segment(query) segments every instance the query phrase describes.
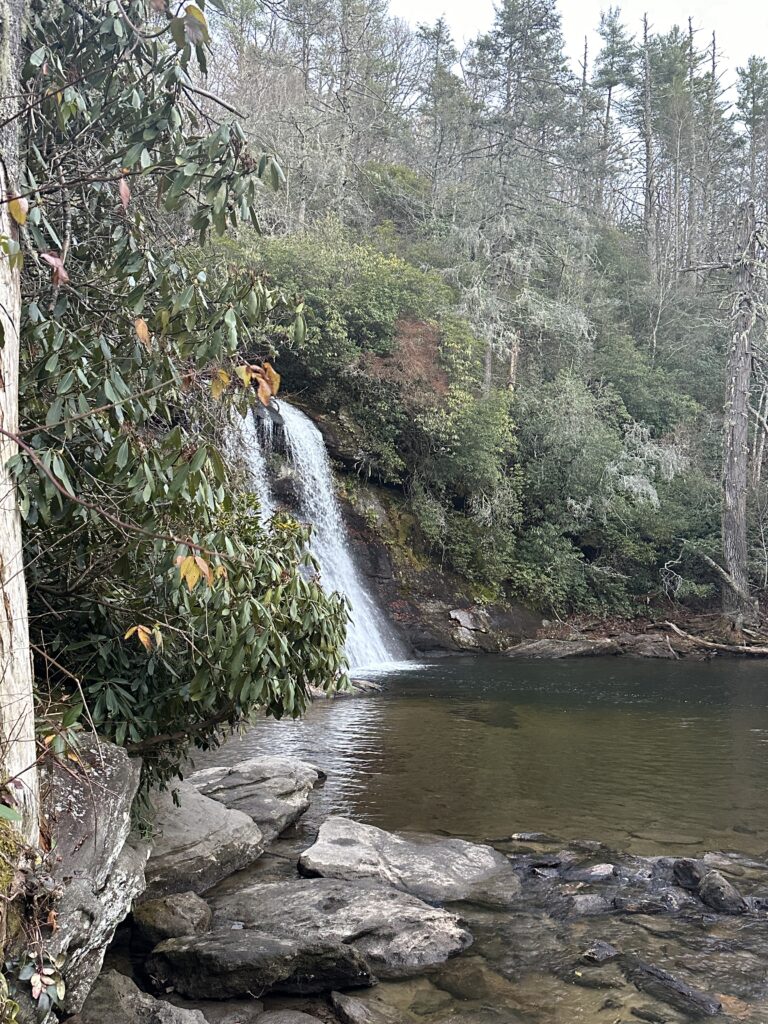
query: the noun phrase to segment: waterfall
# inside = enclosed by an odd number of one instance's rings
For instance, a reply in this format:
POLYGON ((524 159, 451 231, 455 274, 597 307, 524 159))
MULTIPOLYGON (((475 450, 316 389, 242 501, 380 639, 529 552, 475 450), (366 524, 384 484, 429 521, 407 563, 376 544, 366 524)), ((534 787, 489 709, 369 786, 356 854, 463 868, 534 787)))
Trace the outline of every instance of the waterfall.
POLYGON ((403 659, 404 652, 389 623, 373 597, 353 560, 339 504, 336 497, 330 461, 321 433, 305 414, 285 401, 280 401, 280 413, 282 417, 286 450, 296 476, 300 516, 312 525, 312 551, 320 565, 323 585, 327 590, 335 590, 345 594, 350 604, 351 621, 348 627, 346 653, 352 669, 385 665, 403 659))
POLYGON ((260 519, 264 524, 272 517, 277 507, 270 483, 266 455, 271 445, 272 420, 259 425, 253 412, 249 411, 245 417, 236 417, 233 426, 233 431, 228 440, 231 453, 237 458, 242 458, 245 464, 250 488, 258 496, 260 504, 260 519))

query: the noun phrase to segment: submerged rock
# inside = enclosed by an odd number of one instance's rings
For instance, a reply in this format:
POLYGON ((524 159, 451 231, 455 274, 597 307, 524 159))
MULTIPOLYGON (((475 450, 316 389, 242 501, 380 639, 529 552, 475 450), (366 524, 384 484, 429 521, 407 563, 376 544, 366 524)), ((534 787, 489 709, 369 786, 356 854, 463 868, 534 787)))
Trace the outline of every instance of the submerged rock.
POLYGON ((154 946, 166 939, 176 937, 203 933, 209 928, 211 920, 211 910, 202 898, 192 892, 172 894, 158 899, 142 901, 134 908, 133 917, 134 925, 140 936, 148 945, 154 946))
POLYGON ((88 997, 79 1015, 72 1019, 72 1024, 207 1024, 206 1019, 200 1010, 180 1008, 141 991, 131 979, 115 971, 108 971, 100 976, 88 997))
POLYGON ((154 800, 156 836, 146 871, 148 896, 161 896, 184 891, 204 892, 229 875, 256 860, 264 847, 262 832, 249 816, 237 810, 231 810, 204 795, 187 783, 180 783, 175 787, 180 805, 175 805, 171 791, 158 794, 154 800))
POLYGON ((342 879, 374 879, 425 899, 443 902, 467 900, 503 905, 513 901, 520 891, 520 883, 508 859, 493 848, 456 839, 433 836, 389 833, 378 828, 342 817, 331 817, 321 826, 316 843, 302 854, 299 861, 300 872, 308 875, 342 879))
POLYGON ((334 992, 331 995, 331 1005, 342 1024, 407 1024, 406 1018, 396 1009, 378 1000, 364 1001, 356 997, 334 992))
POLYGON ((479 956, 459 957, 446 965, 434 979, 436 986, 460 1000, 481 1000, 494 1007, 516 1006, 515 994, 516 990, 512 983, 494 970, 489 963, 479 956))
POLYGON ((189 783, 202 793, 229 808, 240 811, 250 816, 260 828, 266 845, 295 821, 308 809, 312 790, 324 776, 318 768, 307 762, 291 757, 263 755, 242 760, 230 767, 214 767, 195 772, 188 779, 189 783))
POLYGON ((175 991, 192 999, 225 999, 269 992, 293 994, 313 994, 345 987, 364 986, 372 983, 371 972, 364 958, 352 947, 330 939, 316 941, 279 937, 252 929, 223 927, 204 935, 170 939, 158 945, 146 963, 147 972, 158 991, 175 991))
POLYGON ((374 973, 398 976, 441 962, 469 946, 472 938, 457 916, 423 902, 415 897, 388 887, 367 882, 351 882, 320 878, 290 882, 255 884, 213 901, 215 924, 240 923, 245 927, 303 944, 311 944, 319 941, 347 943, 368 959, 374 973))
POLYGON ((718 999, 690 985, 657 966, 645 962, 636 957, 624 956, 623 965, 627 977, 640 990, 691 1016, 715 1016, 721 1012, 723 1006, 718 999))
POLYGON ((609 943, 603 940, 596 940, 583 952, 580 959, 585 963, 601 965, 606 963, 610 963, 618 959, 621 955, 618 949, 609 943))

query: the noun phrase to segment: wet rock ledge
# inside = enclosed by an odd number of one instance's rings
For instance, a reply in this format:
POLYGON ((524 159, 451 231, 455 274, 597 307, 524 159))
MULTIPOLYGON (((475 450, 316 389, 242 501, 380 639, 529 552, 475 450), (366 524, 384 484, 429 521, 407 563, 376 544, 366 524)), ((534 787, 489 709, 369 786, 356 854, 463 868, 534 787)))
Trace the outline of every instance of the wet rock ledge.
MULTIPOLYGON (((589 841, 564 843, 543 834, 522 832, 477 844, 453 837, 389 832, 345 817, 328 817, 313 836, 293 827, 308 806, 323 771, 303 761, 265 756, 195 773, 177 787, 178 807, 168 794, 156 799, 155 841, 146 868, 146 885, 122 931, 122 959, 115 950, 86 999, 95 972, 89 966, 69 1005, 72 1024, 330 1024, 562 1024, 577 1020, 613 1024, 677 1024, 710 1018, 759 1024, 768 1020, 768 989, 764 968, 768 943, 768 863, 718 851, 694 858, 628 856, 589 841)), ((108 814, 124 833, 127 818, 115 807, 108 814)), ((128 891, 134 898, 139 884, 135 877, 128 891)))

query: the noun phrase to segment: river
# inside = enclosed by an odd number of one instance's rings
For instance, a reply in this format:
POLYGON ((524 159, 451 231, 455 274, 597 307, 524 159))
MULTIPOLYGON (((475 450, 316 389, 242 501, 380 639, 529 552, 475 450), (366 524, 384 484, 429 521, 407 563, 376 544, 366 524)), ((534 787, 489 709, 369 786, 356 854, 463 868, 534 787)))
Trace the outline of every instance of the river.
MULTIPOLYGON (((329 814, 340 814, 390 830, 424 831, 488 842, 509 855, 524 879, 521 898, 507 910, 465 903, 459 908, 475 938, 468 952, 424 977, 382 983, 359 998, 383 1001, 399 1021, 462 1024, 673 1024, 699 1019, 655 981, 657 969, 723 1003, 718 1019, 763 1024, 768 1020, 768 912, 758 907, 768 891, 768 668, 758 661, 637 661, 619 658, 524 662, 491 656, 458 656, 379 675, 380 693, 316 701, 302 721, 263 720, 246 734, 201 758, 201 763, 232 764, 258 752, 298 756, 317 764, 328 776, 304 818, 254 867, 223 882, 221 889, 230 892, 256 879, 295 877, 297 854, 312 843, 318 826, 329 814), (752 900, 749 913, 732 917, 712 911, 679 888, 647 880, 659 870, 669 879, 673 862, 652 860, 658 856, 695 857, 704 855, 752 900), (621 950, 620 962, 584 967, 584 951, 599 939, 621 950), (616 872, 595 885, 583 879, 593 865, 616 872), (651 970, 637 982, 631 972, 636 962, 651 970), (546 833, 551 837, 515 837, 515 833, 546 833), (686 904, 670 911, 668 898, 686 904)), ((327 1020, 323 1000, 270 999, 268 1006, 307 1010, 327 1020)))
POLYGON ((764 663, 731 660, 667 662, 612 658, 522 662, 493 656, 455 657, 375 678, 383 687, 381 694, 316 702, 302 721, 263 721, 243 741, 233 741, 215 755, 215 761, 231 763, 255 751, 290 754, 316 762, 329 776, 317 797, 312 817, 342 814, 386 828, 440 832, 482 841, 520 831, 547 831, 565 840, 589 838, 637 854, 694 854, 722 848, 762 855, 768 848, 768 668, 764 663))

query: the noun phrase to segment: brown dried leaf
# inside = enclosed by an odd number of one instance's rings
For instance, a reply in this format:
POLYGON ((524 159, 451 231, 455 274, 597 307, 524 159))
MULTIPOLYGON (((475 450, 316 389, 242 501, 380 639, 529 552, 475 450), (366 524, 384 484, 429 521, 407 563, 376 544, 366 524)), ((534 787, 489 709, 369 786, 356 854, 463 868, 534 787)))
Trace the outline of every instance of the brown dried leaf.
POLYGON ((277 395, 279 391, 281 380, 280 374, 275 371, 270 362, 265 361, 263 365, 264 372, 268 381, 273 395, 277 395))
POLYGON ((264 406, 268 406, 272 397, 272 390, 269 383, 265 377, 259 377, 258 381, 258 397, 260 401, 264 406))
POLYGON ((134 321, 135 330, 138 338, 145 348, 150 349, 150 332, 147 322, 141 317, 137 317, 134 321))

